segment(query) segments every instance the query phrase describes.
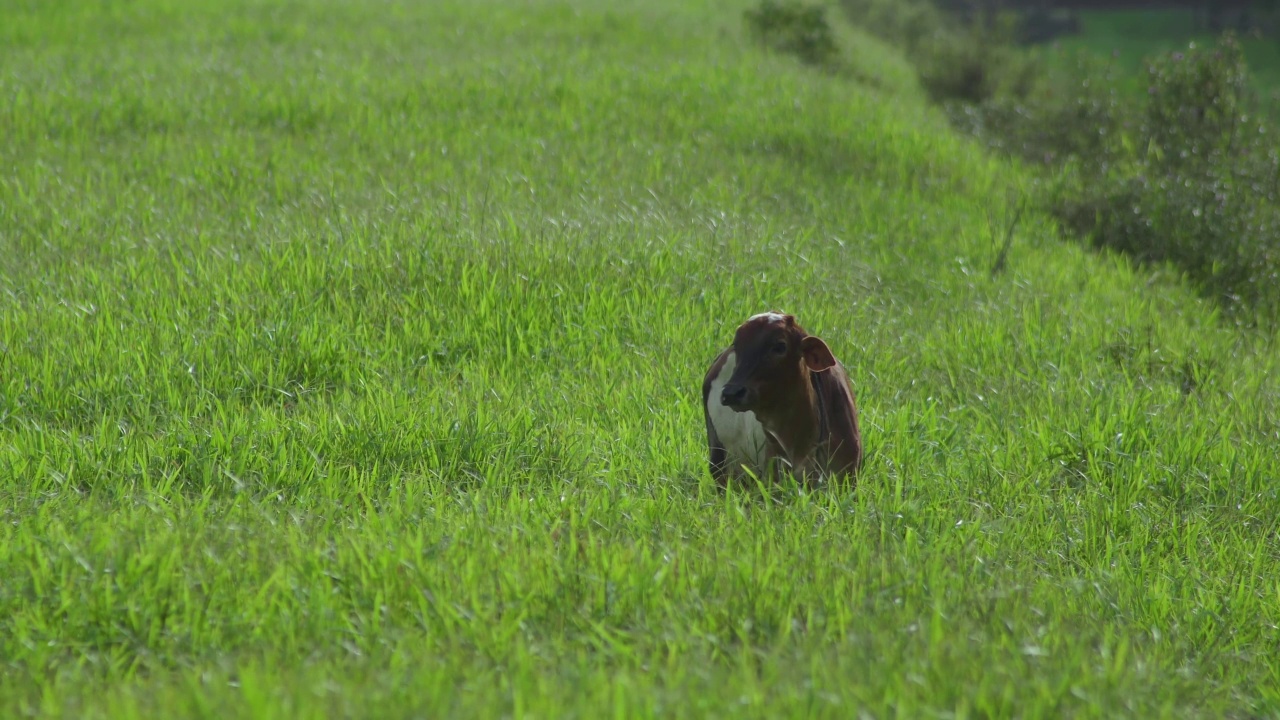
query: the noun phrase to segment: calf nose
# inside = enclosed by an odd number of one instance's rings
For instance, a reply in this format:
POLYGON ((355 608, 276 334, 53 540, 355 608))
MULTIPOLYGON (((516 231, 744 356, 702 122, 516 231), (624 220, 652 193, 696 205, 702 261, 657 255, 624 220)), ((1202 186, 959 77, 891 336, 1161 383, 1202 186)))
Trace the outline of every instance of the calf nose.
POLYGON ((745 401, 747 393, 746 387, 741 385, 726 385, 723 389, 721 395, 721 403, 728 406, 740 405, 745 401))

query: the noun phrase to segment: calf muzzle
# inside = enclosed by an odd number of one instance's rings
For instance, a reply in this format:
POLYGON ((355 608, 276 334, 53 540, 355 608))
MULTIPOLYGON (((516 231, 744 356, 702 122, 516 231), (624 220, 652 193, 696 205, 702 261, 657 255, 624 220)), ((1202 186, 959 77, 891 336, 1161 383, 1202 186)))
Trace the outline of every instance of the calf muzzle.
POLYGON ((731 384, 727 384, 723 389, 721 393, 721 403, 726 406, 739 411, 744 410, 749 398, 748 390, 744 385, 731 384))

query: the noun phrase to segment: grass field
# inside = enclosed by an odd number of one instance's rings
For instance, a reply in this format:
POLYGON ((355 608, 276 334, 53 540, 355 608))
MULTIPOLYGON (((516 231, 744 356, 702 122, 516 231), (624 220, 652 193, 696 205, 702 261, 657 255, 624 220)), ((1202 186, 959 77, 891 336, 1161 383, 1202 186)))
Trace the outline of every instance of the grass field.
POLYGON ((1280 714, 1280 554, 1277 362, 1273 338, 1232 329, 1175 277, 1088 252, 1039 215, 1022 218, 1003 274, 989 274, 1026 176, 949 131, 892 52, 855 33, 848 77, 811 72, 743 41, 741 1, 496 0, 0 2, 0 689, 0 715, 67 717, 1274 717, 1280 714), (720 495, 707 478, 699 389, 703 370, 743 318, 766 308, 784 308, 829 343, 855 380, 870 458, 857 490, 720 495))
MULTIPOLYGON (((1202 47, 1213 45, 1217 36, 1197 26, 1190 11, 1144 11, 1096 11, 1080 13, 1081 30, 1079 34, 1059 38, 1055 44, 1068 51, 1082 49, 1104 56, 1113 56, 1119 68, 1127 75, 1132 75, 1134 88, 1145 93, 1146 89, 1141 80, 1146 60, 1160 54, 1184 50, 1193 42, 1202 47)), ((1274 39, 1247 35, 1240 38, 1255 90, 1274 105, 1280 98, 1280 45, 1274 39)))

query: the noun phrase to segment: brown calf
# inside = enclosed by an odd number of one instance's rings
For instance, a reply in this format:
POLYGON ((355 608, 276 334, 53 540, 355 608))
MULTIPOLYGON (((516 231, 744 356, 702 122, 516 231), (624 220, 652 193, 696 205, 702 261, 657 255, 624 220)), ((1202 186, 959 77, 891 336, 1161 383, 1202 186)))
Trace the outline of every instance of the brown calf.
POLYGON ((745 466, 760 478, 771 478, 780 470, 788 469, 809 486, 844 475, 852 482, 863 461, 863 450, 855 399, 846 372, 822 340, 805 332, 791 315, 771 312, 753 316, 737 328, 732 345, 718 355, 705 376, 702 389, 712 475, 722 487, 745 466))

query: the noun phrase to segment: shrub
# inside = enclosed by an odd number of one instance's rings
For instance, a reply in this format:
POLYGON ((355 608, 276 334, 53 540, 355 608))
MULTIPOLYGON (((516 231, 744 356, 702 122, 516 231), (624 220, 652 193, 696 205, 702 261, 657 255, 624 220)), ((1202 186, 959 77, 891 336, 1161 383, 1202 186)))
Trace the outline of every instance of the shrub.
MULTIPOLYGON (((1249 90, 1247 69, 1240 46, 1228 35, 1213 49, 1192 48, 1151 59, 1143 78, 1146 95, 1128 90, 1109 61, 1082 53, 1073 62, 1050 72, 1014 42, 1022 30, 1012 16, 982 17, 966 24, 948 16, 926 0, 840 0, 851 20, 903 49, 915 67, 921 84, 935 102, 946 105, 953 122, 998 150, 1043 164, 1049 171, 1039 201, 1069 227, 1098 245, 1119 250, 1142 262, 1169 262, 1181 268, 1203 291, 1246 310, 1265 309, 1274 321, 1280 321, 1280 155, 1275 145, 1273 129, 1249 90)), ((820 8, 768 0, 746 16, 764 43, 818 65, 835 55, 835 42, 820 8)))
POLYGON ((765 46, 777 51, 795 55, 804 63, 817 66, 829 65, 836 55, 837 47, 832 30, 826 19, 824 7, 803 4, 797 0, 763 0, 757 8, 746 11, 746 21, 754 36, 765 46))
POLYGON ((1066 69, 1034 77, 1030 87, 1023 95, 999 94, 982 103, 954 106, 948 109, 953 123, 961 129, 982 139, 994 149, 1042 164, 1053 165, 1074 158, 1103 166, 1114 160, 1120 147, 1126 142, 1126 135, 1139 120, 1133 102, 1124 99, 1112 64, 1086 52, 1078 52, 1066 69))
POLYGON ((1029 92, 1039 70, 1030 55, 1017 48, 1013 41, 1017 33, 1016 15, 1003 14, 990 21, 979 19, 972 24, 942 28, 912 50, 912 59, 917 68, 922 86, 934 101, 946 103, 955 101, 972 104, 980 103, 996 97, 1021 98, 1029 92))
POLYGON ((1149 62, 1147 100, 1125 110, 1142 121, 1128 125, 1117 142, 1075 150, 1071 167, 1075 169, 1056 185, 1050 206, 1073 229, 1088 235, 1097 245, 1115 248, 1145 262, 1171 262, 1184 270, 1205 292, 1248 309, 1280 310, 1280 156, 1275 148, 1273 127, 1256 112, 1258 104, 1249 90, 1247 71, 1239 45, 1229 35, 1215 48, 1168 54, 1149 62))
POLYGON ((1177 52, 1157 59, 1149 64, 1147 71, 1149 83, 1146 136, 1165 157, 1166 162, 1173 166, 1213 163, 1234 154, 1232 150, 1238 133, 1244 131, 1250 99, 1247 70, 1241 49, 1231 36, 1227 36, 1217 49, 1205 51, 1192 46, 1188 53, 1177 52))
POLYGON ((1024 95, 998 91, 986 99, 950 107, 950 117, 958 127, 984 140, 991 148, 1045 165, 1052 179, 1040 200, 1070 228, 1098 246, 1120 250, 1139 262, 1170 263, 1182 269, 1202 291, 1246 312, 1261 310, 1280 319, 1280 162, 1273 131, 1249 85, 1248 72, 1240 46, 1228 34, 1217 46, 1161 55, 1150 60, 1139 84, 1146 93, 1133 93, 1107 60, 1082 53, 1053 73, 1040 73, 1024 95))
POLYGON ((849 18, 855 23, 882 38, 898 45, 912 55, 929 41, 947 32, 952 25, 942 11, 926 0, 842 0, 842 5, 849 18))
POLYGON ((964 20, 949 15, 926 0, 842 0, 844 10, 853 21, 876 35, 901 47, 915 67, 921 85, 933 100, 940 102, 980 103, 1000 94, 1020 96, 1028 90, 1037 70, 1027 54, 1016 49, 1014 40, 1020 33, 1018 16, 1014 14, 980 15, 964 20))

